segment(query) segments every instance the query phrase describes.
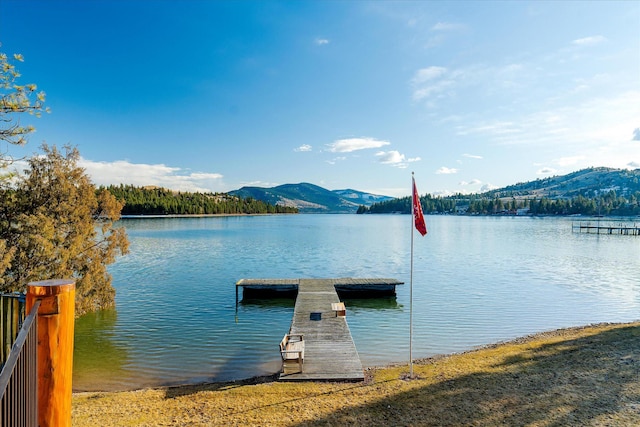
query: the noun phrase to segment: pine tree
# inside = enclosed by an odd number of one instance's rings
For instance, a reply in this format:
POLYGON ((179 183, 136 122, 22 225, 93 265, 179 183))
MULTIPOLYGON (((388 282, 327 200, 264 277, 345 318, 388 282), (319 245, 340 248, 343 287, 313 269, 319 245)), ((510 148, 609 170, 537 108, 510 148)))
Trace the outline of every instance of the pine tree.
POLYGON ((2 190, 4 201, 0 215, 0 237, 14 250, 13 257, 3 276, 2 291, 24 291, 28 282, 48 279, 71 278, 76 279, 76 313, 81 314, 85 312, 113 306, 115 302, 115 291, 111 284, 111 277, 107 271, 107 265, 113 263, 117 255, 128 253, 128 242, 124 228, 113 228, 113 224, 119 217, 123 204, 107 191, 97 191, 82 168, 78 166, 79 152, 67 146, 62 153, 54 147, 42 146, 44 156, 34 156, 28 160, 29 167, 24 177, 20 178, 15 190, 2 190))

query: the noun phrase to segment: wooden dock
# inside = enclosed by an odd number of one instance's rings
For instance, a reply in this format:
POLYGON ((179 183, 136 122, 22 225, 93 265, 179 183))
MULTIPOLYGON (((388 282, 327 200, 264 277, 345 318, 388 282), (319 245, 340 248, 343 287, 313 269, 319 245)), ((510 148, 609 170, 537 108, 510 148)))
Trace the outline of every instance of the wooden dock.
MULTIPOLYGON (((393 279, 349 279, 242 279, 237 282, 237 289, 243 286, 245 292, 263 292, 269 289, 278 289, 283 292, 290 292, 293 286, 297 291, 297 295, 292 322, 288 333, 304 335, 305 353, 302 372, 282 372, 279 380, 292 381, 319 380, 344 381, 362 381, 364 377, 363 367, 349 329, 345 316, 337 316, 331 305, 340 302, 337 289, 344 289, 340 292, 361 292, 368 295, 377 291, 385 293, 403 283, 393 279)), ((348 316, 348 305, 346 311, 348 316)))
POLYGON ((587 221, 574 221, 572 224, 572 230, 575 232, 595 234, 622 235, 627 235, 640 236, 640 224, 633 222, 635 223, 621 221, 599 220, 591 220, 587 221))

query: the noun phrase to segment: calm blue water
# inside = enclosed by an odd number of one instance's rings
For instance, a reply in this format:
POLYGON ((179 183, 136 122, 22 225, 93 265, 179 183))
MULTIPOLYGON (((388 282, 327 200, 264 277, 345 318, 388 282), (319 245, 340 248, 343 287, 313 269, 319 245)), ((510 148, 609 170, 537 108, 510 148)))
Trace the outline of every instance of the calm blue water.
MULTIPOLYGON (((281 363, 277 345, 290 326, 294 300, 244 301, 236 307, 235 283, 242 278, 390 277, 407 283, 398 287, 397 297, 377 300, 346 300, 347 319, 364 366, 408 361, 409 335, 410 217, 401 215, 289 215, 281 216, 127 219, 119 223, 128 229, 131 253, 111 266, 118 309, 84 316, 76 322, 74 390, 116 390, 170 384, 238 379, 277 372, 281 363)), ((632 236, 609 236, 572 233, 570 220, 558 219, 427 216, 428 236, 414 235, 414 330, 413 353, 415 358, 455 352, 540 331, 592 323, 630 321, 640 319, 640 238, 632 236)))

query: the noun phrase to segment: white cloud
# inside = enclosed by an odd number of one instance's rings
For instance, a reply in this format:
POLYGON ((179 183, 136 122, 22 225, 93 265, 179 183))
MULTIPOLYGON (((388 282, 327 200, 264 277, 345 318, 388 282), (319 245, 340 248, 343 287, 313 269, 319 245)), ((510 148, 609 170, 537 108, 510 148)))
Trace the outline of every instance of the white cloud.
POLYGON ((513 63, 505 66, 501 69, 499 70, 501 74, 507 74, 514 73, 522 71, 525 67, 521 64, 517 63, 513 63))
POLYGON ((442 197, 447 197, 451 196, 455 194, 460 194, 469 193, 465 191, 454 191, 448 190, 444 189, 446 190, 437 190, 431 193, 433 196, 442 197))
POLYGON ((314 42, 315 42, 315 44, 319 46, 326 45, 330 43, 330 40, 325 38, 316 38, 314 42))
MULTIPOLYGON (((605 97, 594 97, 576 104, 567 103, 552 109, 535 111, 518 116, 509 117, 512 120, 500 120, 471 123, 457 127, 457 135, 464 136, 478 134, 487 136, 495 143, 501 145, 527 145, 531 147, 558 147, 569 153, 582 152, 585 159, 606 160, 596 154, 605 150, 616 154, 617 160, 626 156, 624 163, 628 162, 634 148, 629 145, 629 130, 637 126, 637 118, 640 113, 640 91, 631 91, 605 97)), ((614 162, 612 157, 606 165, 621 167, 619 160, 614 162)), ((593 164, 581 165, 587 167, 593 164)))
POLYGON ((406 168, 408 165, 408 163, 416 162, 422 160, 418 157, 412 158, 407 159, 405 155, 401 153, 396 150, 386 151, 381 151, 376 154, 382 164, 388 164, 400 168, 406 168))
POLYGON ((268 182, 258 180, 256 181, 243 182, 242 181, 241 186, 260 187, 269 188, 274 187, 280 185, 280 183, 268 182))
POLYGON ((451 34, 467 28, 464 24, 448 22, 439 22, 435 24, 430 28, 431 36, 427 40, 423 46, 428 49, 440 46, 447 41, 447 39, 451 34))
POLYGON ((640 141, 640 128, 636 128, 633 132, 633 136, 632 140, 636 141, 640 141))
POLYGON ((462 86, 472 84, 479 85, 486 82, 486 76, 487 72, 486 68, 480 67, 471 67, 467 69, 460 69, 450 70, 444 67, 433 66, 417 70, 410 81, 413 91, 413 99, 419 101, 428 98, 445 97, 450 97, 455 95, 457 89, 462 86))
POLYGON ((380 163, 387 165, 395 166, 401 168, 406 168, 407 166, 405 160, 404 154, 400 154, 400 152, 395 150, 390 151, 380 151, 375 154, 380 158, 380 163))
POLYGON ((577 155, 579 156, 573 156, 558 158, 560 159, 555 160, 555 163, 562 167, 565 167, 574 165, 585 159, 585 156, 581 155, 577 155))
POLYGON ((459 182, 459 186, 479 185, 483 182, 478 179, 474 179, 468 182, 466 181, 463 181, 459 182))
POLYGON ((467 129, 466 132, 478 133, 482 133, 494 135, 502 135, 509 134, 520 133, 521 131, 516 123, 508 121, 497 121, 492 123, 482 124, 479 125, 474 128, 467 129))
POLYGON ((526 62, 508 62, 504 64, 488 65, 481 63, 471 64, 465 67, 453 68, 448 68, 437 66, 432 66, 420 69, 416 71, 410 81, 414 100, 418 101, 426 99, 459 99, 465 96, 471 100, 474 96, 480 96, 484 98, 501 98, 510 93, 509 102, 516 103, 524 96, 530 94, 527 90, 527 85, 537 83, 539 71, 532 67, 526 62))
POLYGON ((483 157, 478 155, 475 155, 466 153, 462 155, 464 156, 463 157, 474 159, 483 159, 483 157))
POLYGON ((199 173, 195 172, 197 173, 192 173, 187 176, 190 178, 196 180, 218 180, 223 178, 224 177, 220 174, 216 173, 199 173))
POLYGON ((436 66, 429 66, 431 67, 424 68, 417 71, 412 79, 412 84, 416 85, 432 80, 439 78, 447 72, 447 68, 436 66))
POLYGON ((464 24, 455 23, 447 22, 438 22, 430 29, 433 31, 451 31, 458 30, 466 28, 464 24))
POLYGON ((337 163, 338 162, 346 160, 346 157, 342 156, 338 156, 340 157, 336 157, 330 160, 325 161, 329 164, 333 165, 337 163))
POLYGON ((604 42, 607 40, 604 36, 598 35, 596 36, 591 36, 578 39, 572 41, 572 44, 580 46, 589 46, 599 44, 604 42))
POLYGON ((327 144, 329 152, 351 152, 359 150, 375 148, 379 148, 390 144, 388 141, 384 141, 375 139, 373 138, 366 137, 362 138, 353 138, 337 140, 331 144, 327 144))
POLYGON ((634 169, 640 168, 640 162, 638 162, 632 161, 627 164, 628 167, 634 169))
POLYGON ((381 151, 375 154, 380 158, 380 162, 386 164, 395 164, 400 163, 405 161, 405 156, 397 151, 393 150, 387 152, 381 151))
POLYGON ((80 159, 79 164, 91 178, 95 185, 110 185, 127 184, 139 186, 153 185, 179 191, 200 192, 210 192, 223 191, 221 188, 223 175, 217 173, 195 172, 189 172, 177 167, 172 167, 162 164, 137 164, 122 160, 111 162, 97 162, 85 159, 80 159))
POLYGON ((482 192, 484 192, 493 190, 498 188, 500 188, 496 186, 489 183, 485 184, 480 188, 481 193, 482 192))
POLYGON ((294 149, 294 151, 299 152, 308 152, 312 151, 312 146, 308 144, 304 144, 294 149))
POLYGON ((548 175, 557 173, 557 170, 549 167, 543 167, 536 172, 536 174, 541 175, 548 175))
POLYGON ((456 174, 458 171, 458 169, 445 167, 443 166, 436 171, 436 174, 456 174))

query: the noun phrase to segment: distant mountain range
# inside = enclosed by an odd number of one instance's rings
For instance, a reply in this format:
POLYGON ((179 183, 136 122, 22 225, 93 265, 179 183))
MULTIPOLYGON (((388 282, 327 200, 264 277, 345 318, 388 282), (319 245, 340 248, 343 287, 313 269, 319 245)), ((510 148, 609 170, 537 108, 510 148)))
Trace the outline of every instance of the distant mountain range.
POLYGON ((339 190, 329 190, 310 183, 300 183, 298 184, 286 184, 270 188, 256 187, 243 187, 238 190, 230 191, 229 194, 244 198, 251 197, 271 204, 294 207, 298 208, 300 213, 355 213, 360 205, 369 206, 374 203, 393 199, 392 197, 372 194, 351 189, 339 190))
MULTIPOLYGON (((632 170, 599 167, 585 169, 565 175, 551 177, 520 183, 478 194, 482 198, 504 198, 529 199, 546 197, 550 199, 563 198, 571 198, 579 195, 592 198, 613 190, 620 196, 627 197, 640 191, 640 169, 632 170)), ((309 183, 282 185, 270 188, 256 187, 245 187, 228 193, 244 198, 249 197, 272 204, 295 207, 302 213, 355 213, 360 205, 369 207, 373 204, 395 199, 388 196, 377 195, 350 189, 332 191, 309 183)))

